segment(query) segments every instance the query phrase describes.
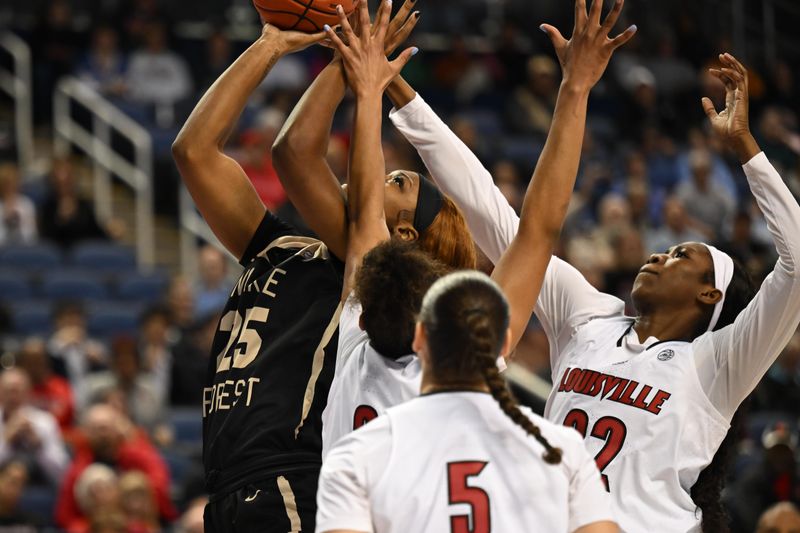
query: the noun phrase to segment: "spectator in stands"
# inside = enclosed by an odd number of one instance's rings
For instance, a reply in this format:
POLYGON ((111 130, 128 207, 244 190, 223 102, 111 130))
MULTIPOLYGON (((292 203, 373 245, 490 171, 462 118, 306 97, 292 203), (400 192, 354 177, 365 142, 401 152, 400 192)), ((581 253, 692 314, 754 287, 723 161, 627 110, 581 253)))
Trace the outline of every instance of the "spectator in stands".
POLYGON ((98 404, 88 410, 83 420, 82 428, 87 441, 84 445, 76 447, 75 457, 66 474, 62 483, 56 508, 56 521, 59 526, 71 531, 70 526, 86 519, 78 504, 75 495, 75 483, 86 468, 93 463, 100 462, 113 468, 118 474, 130 471, 142 471, 147 477, 155 491, 160 519, 170 521, 177 516, 169 497, 170 477, 166 464, 146 437, 135 429, 128 418, 118 410, 108 405, 98 404))
POLYGON ((648 252, 663 252, 676 243, 685 242, 702 242, 704 238, 703 234, 691 227, 691 222, 680 199, 673 196, 666 199, 663 205, 663 224, 648 232, 646 238, 646 247, 648 252))
POLYGON ((528 77, 527 84, 518 88, 514 93, 508 112, 509 123, 517 133, 532 134, 544 138, 548 133, 552 119, 558 88, 558 68, 556 64, 548 55, 538 55, 533 57, 528 61, 527 68, 528 77))
POLYGON ((199 252, 199 272, 200 278, 194 289, 195 297, 195 317, 205 317, 213 313, 217 313, 223 309, 232 289, 232 285, 227 278, 227 259, 223 252, 211 245, 204 245, 199 252))
POLYGON ((32 476, 42 484, 52 484, 57 486, 68 463, 68 456, 55 418, 49 413, 31 405, 31 383, 26 373, 18 368, 10 368, 0 373, 0 463, 12 459, 23 461, 27 465, 32 476))
POLYGON ((233 59, 231 46, 231 42, 223 31, 217 29, 210 34, 206 42, 206 55, 198 66, 196 78, 200 92, 204 93, 207 88, 229 67, 233 59))
POLYGON ((123 411, 138 425, 152 430, 161 419, 165 407, 164 398, 159 392, 152 375, 142 372, 137 343, 132 337, 117 337, 112 342, 110 370, 96 373, 88 377, 85 382, 86 394, 84 407, 99 402, 106 401, 110 395, 120 395, 123 411))
POLYGON ((684 206, 689 216, 703 224, 705 233, 713 238, 721 236, 719 232, 733 217, 736 207, 735 200, 730 193, 711 180, 712 160, 710 153, 706 150, 693 150, 689 155, 689 164, 691 172, 691 178, 678 186, 676 194, 684 206))
POLYGON ((798 329, 779 357, 753 392, 751 409, 755 411, 768 411, 790 413, 796 417, 800 417, 800 329, 798 329))
POLYGON ((125 517, 126 528, 127 532, 142 533, 155 533, 160 531, 156 498, 150 481, 144 473, 135 470, 124 473, 119 480, 119 485, 121 506, 125 517))
POLYGON ((125 75, 127 68, 127 58, 120 50, 118 46, 118 34, 111 26, 99 26, 94 29, 91 46, 79 64, 76 73, 82 80, 100 93, 108 97, 119 97, 124 95, 127 90, 125 75))
POLYGON ((764 278, 774 263, 773 250, 754 238, 752 232, 752 220, 749 211, 740 210, 734 217, 733 223, 729 238, 719 244, 721 249, 742 263, 751 275, 757 278, 764 278))
POLYGON ((188 65, 182 57, 168 49, 166 29, 161 22, 151 22, 144 27, 144 47, 137 50, 131 55, 127 76, 128 94, 133 101, 156 107, 156 120, 159 126, 164 127, 172 126, 174 118, 174 104, 192 95, 192 80, 188 65))
POLYGON ((173 361, 174 357, 173 352, 178 337, 172 330, 169 310, 161 306, 154 306, 147 309, 140 318, 139 325, 139 352, 142 357, 142 370, 148 374, 163 404, 168 401, 173 361))
POLYGON ((630 293, 633 287, 633 283, 641 267, 648 255, 645 250, 641 233, 632 225, 619 231, 612 239, 614 261, 612 266, 605 274, 605 291, 616 296, 625 301, 629 312, 636 313, 630 298, 630 293))
POLYGON ((240 150, 237 158, 263 203, 271 210, 276 210, 286 202, 287 196, 272 162, 272 155, 271 148, 282 125, 286 118, 284 113, 274 108, 266 108, 258 116, 254 127, 243 132, 240 138, 240 150))
POLYGON ((91 239, 107 239, 107 234, 95 217, 93 203, 82 196, 79 191, 76 173, 70 158, 61 158, 54 161, 49 178, 49 188, 43 203, 39 219, 42 237, 65 248, 69 248, 79 241, 91 239))
POLYGON ((759 519, 755 533, 800 533, 800 509, 794 504, 790 502, 782 502, 776 504, 765 510, 759 519))
POLYGON ((54 416, 61 430, 62 436, 67 440, 73 428, 74 420, 74 401, 71 387, 68 381, 62 377, 54 374, 49 355, 47 354, 45 341, 38 338, 32 338, 24 341, 18 357, 18 364, 27 374, 32 385, 31 396, 32 404, 38 408, 48 412, 54 416))
POLYGON ((496 162, 492 169, 492 176, 498 188, 514 210, 518 213, 520 212, 524 195, 524 187, 518 170, 514 163, 508 160, 501 160, 496 162))
POLYGON ((206 381, 213 338, 216 333, 220 315, 212 314, 198 321, 192 330, 186 332, 174 349, 173 367, 171 372, 170 405, 177 406, 193 406, 200 407, 202 403, 202 391, 206 381))
POLYGON ((87 533, 96 531, 97 523, 108 523, 110 517, 114 517, 119 523, 124 524, 124 516, 121 510, 119 479, 113 468, 101 463, 93 463, 85 468, 76 481, 74 487, 74 497, 83 515, 71 522, 65 528, 71 533, 87 533))
POLYGON ((84 405, 82 397, 84 381, 88 374, 105 369, 107 359, 105 349, 101 343, 94 339, 89 337, 84 309, 80 304, 73 302, 62 302, 56 306, 54 314, 54 331, 48 342, 48 350, 53 358, 55 371, 68 379, 76 396, 75 400, 78 405, 84 405))
POLYGON ((764 451, 762 460, 746 469, 730 487, 731 511, 738 530, 748 532, 753 531, 762 512, 775 503, 785 501, 800 504, 800 480, 797 460, 794 455, 796 451, 798 436, 783 423, 778 423, 765 431, 762 440, 764 451))
POLYGON ((179 525, 176 529, 176 533, 204 533, 204 508, 208 501, 206 497, 201 497, 194 500, 190 503, 179 521, 179 525))
POLYGON ((0 464, 0 531, 12 531, 16 533, 35 533, 35 518, 27 515, 19 510, 18 503, 27 484, 28 474, 26 466, 20 461, 11 460, 0 464))
POLYGON ((36 210, 32 201, 19 192, 19 172, 16 164, 9 162, 0 162, 0 244, 30 244, 37 241, 36 210))
POLYGON ((785 174, 796 169, 800 155, 800 147, 797 135, 792 133, 791 129, 792 115, 776 107, 770 106, 764 110, 759 121, 758 131, 757 135, 759 143, 764 146, 764 151, 766 155, 776 162, 776 169, 783 169, 785 174))
POLYGON ((186 278, 182 276, 174 276, 171 281, 167 291, 166 304, 170 312, 173 324, 181 333, 191 328, 194 322, 194 315, 195 307, 194 303, 195 297, 192 286, 186 278))

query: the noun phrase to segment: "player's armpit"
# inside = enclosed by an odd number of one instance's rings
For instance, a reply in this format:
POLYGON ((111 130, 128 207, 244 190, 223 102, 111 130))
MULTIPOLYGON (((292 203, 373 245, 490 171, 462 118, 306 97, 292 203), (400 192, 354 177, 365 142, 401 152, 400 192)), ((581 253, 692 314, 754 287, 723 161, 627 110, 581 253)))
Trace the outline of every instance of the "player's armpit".
POLYGON ((619 528, 615 522, 607 521, 602 521, 600 522, 595 522, 579 528, 572 533, 619 533, 619 528))

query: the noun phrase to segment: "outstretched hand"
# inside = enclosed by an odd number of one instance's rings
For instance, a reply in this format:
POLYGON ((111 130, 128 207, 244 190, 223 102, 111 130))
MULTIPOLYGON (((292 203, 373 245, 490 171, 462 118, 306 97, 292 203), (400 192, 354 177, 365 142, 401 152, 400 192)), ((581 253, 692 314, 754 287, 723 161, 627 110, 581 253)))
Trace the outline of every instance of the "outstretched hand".
POLYGON ((277 42, 282 53, 290 53, 299 51, 304 49, 311 45, 322 41, 326 36, 325 32, 311 33, 305 33, 297 31, 283 30, 267 22, 262 29, 262 38, 277 42))
POLYGON ((602 0, 593 0, 588 15, 586 8, 586 0, 575 0, 575 22, 571 38, 567 41, 556 27, 544 23, 539 28, 546 33, 552 42, 561 65, 564 82, 571 83, 583 89, 591 89, 602 76, 614 51, 632 38, 637 29, 633 24, 622 33, 613 38, 609 38, 609 34, 618 19, 625 0, 616 0, 614 7, 601 24, 602 0))
POLYGON ((391 81, 399 74, 403 67, 417 51, 416 47, 404 50, 394 61, 389 62, 386 55, 406 37, 416 23, 417 16, 407 17, 410 6, 406 10, 406 19, 397 23, 393 21, 394 33, 391 38, 387 40, 390 27, 391 0, 383 0, 377 13, 375 24, 371 25, 366 1, 359 2, 357 9, 357 27, 363 30, 358 33, 352 27, 340 5, 336 7, 340 18, 343 40, 326 24, 325 31, 328 38, 342 57, 349 85, 358 96, 368 93, 382 93, 391 81))
POLYGON ((749 133, 749 89, 747 72, 743 65, 733 56, 727 52, 718 56, 723 67, 709 69, 710 73, 724 83, 726 91, 726 97, 725 108, 718 114, 713 103, 708 97, 702 97, 702 106, 711 123, 713 130, 725 140, 729 141, 749 133))

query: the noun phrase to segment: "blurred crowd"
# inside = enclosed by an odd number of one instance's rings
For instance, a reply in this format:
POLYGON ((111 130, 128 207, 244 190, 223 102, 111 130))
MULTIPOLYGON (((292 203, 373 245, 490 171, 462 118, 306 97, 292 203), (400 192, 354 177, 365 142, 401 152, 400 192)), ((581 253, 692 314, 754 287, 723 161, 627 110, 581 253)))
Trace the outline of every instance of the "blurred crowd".
MULTIPOLYGON (((133 334, 91 337, 81 302, 61 302, 54 309, 52 331, 25 339, 8 327, 0 377, 0 525, 54 523, 70 531, 156 532, 169 525, 177 531, 202 531, 202 475, 197 471, 199 442, 182 443, 169 412, 198 407, 216 321, 230 289, 225 257, 208 246, 199 253, 200 281, 175 277, 161 299, 146 307, 133 334), (46 500, 56 494, 52 516, 30 516, 21 510, 46 500)), ((681 241, 707 241, 732 254, 760 281, 773 267, 776 256, 764 219, 753 200, 738 162, 707 129, 699 98, 707 95, 721 109, 725 90, 707 71, 721 51, 732 51, 731 24, 705 25, 717 2, 675 2, 665 7, 629 0, 624 24, 638 23, 638 36, 614 57, 609 71, 592 96, 579 177, 558 253, 578 268, 597 288, 627 300, 634 276, 649 254, 681 241)), ((30 43, 34 54, 36 116, 40 126, 49 124, 53 89, 62 75, 79 77, 151 131, 155 142, 157 204, 160 211, 174 214, 178 181, 168 147, 197 98, 248 44, 241 28, 257 28, 255 10, 238 2, 194 32, 188 29, 196 14, 182 12, 176 3, 142 0, 83 2, 48 0, 36 16, 24 18, 15 30, 30 43)), ((570 3, 509 1, 501 18, 487 17, 488 2, 439 0, 426 4, 413 42, 422 49, 403 74, 481 159, 512 206, 518 209, 548 130, 561 74, 545 36, 534 28, 544 19, 562 25, 572 16, 570 3)), ((800 410, 800 336, 799 332, 752 395, 725 495, 737 532, 768 531, 771 523, 800 521, 800 483, 797 445, 800 410)), ((95 218, 91 198, 80 193, 75 162, 64 158, 39 182, 22 175, 12 161, 0 164, 0 245, 51 241, 66 250, 87 240, 124 238, 124 224, 95 218)), ((282 59, 254 95, 228 148, 242 165, 267 206, 302 227, 271 165, 270 146, 299 96, 329 59, 330 51, 317 47, 282 59)), ((792 190, 800 198, 800 86, 790 58, 765 58, 745 56, 750 72, 752 129, 759 143, 792 190)), ((548 342, 534 320, 517 351, 516 361, 548 380, 548 342)), ((327 155, 332 170, 345 180, 352 101, 348 97, 337 115, 327 155)), ((387 168, 423 168, 412 148, 385 123, 384 148, 387 168)))

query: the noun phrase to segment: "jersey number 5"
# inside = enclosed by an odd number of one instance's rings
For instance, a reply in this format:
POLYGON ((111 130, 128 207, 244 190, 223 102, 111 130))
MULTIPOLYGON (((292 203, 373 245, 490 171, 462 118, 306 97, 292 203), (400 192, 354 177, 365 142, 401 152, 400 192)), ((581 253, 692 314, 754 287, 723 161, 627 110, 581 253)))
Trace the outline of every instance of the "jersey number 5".
MULTIPOLYGON (((627 436, 627 428, 623 421, 615 417, 607 416, 597 420, 591 431, 591 436, 605 441, 604 445, 595 457, 595 461, 607 490, 609 490, 609 483, 607 475, 602 472, 620 452, 627 436)), ((573 427, 586 439, 589 422, 588 414, 580 409, 574 409, 566 415, 563 425, 573 427)))
POLYGON ((448 462, 448 492, 450 505, 461 504, 468 504, 471 508, 471 514, 454 515, 450 517, 451 533, 490 533, 491 529, 490 508, 489 496, 483 489, 466 484, 469 478, 478 476, 488 463, 480 461, 448 462))

